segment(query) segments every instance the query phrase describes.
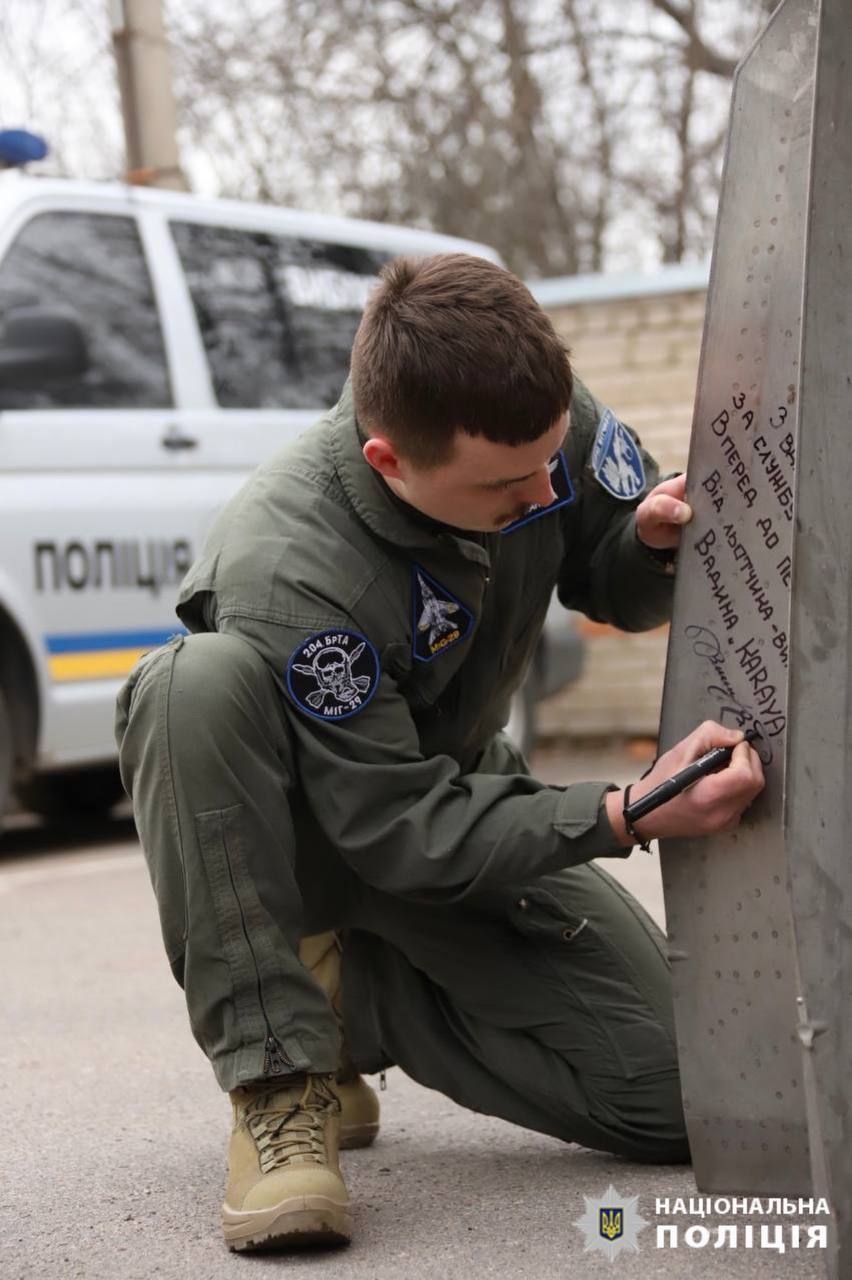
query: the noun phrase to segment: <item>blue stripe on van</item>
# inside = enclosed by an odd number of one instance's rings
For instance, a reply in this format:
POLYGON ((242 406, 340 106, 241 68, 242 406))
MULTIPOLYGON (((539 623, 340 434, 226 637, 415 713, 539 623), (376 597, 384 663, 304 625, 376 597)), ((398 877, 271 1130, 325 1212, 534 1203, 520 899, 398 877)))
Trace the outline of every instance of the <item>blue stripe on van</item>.
POLYGON ((169 629, 67 634, 63 635, 46 636, 45 641, 48 652, 52 654, 74 653, 133 648, 153 648, 165 643, 175 634, 185 634, 184 628, 177 626, 169 629))

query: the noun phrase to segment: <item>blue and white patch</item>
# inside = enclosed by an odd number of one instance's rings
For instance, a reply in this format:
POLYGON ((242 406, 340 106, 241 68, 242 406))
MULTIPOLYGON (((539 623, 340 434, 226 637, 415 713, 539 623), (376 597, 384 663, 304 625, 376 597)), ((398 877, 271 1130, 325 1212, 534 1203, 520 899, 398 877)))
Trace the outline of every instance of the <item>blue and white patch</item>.
POLYGON ((638 446, 628 430, 614 415, 610 410, 606 409, 601 418, 593 447, 591 464, 595 477, 604 489, 616 498, 630 502, 642 493, 646 484, 643 462, 638 446))
POLYGON ((293 653, 287 666, 286 681, 290 696, 299 708, 319 720, 342 720, 357 714, 365 708, 375 694, 379 679, 380 663, 377 651, 366 637, 355 632, 330 630, 313 634, 293 653))
POLYGON ((474 616, 455 595, 428 575, 421 567, 415 564, 412 568, 413 638, 412 648, 414 657, 419 661, 429 662, 466 638, 472 629, 475 621, 474 616))
POLYGON ((532 504, 527 514, 503 528, 500 533, 505 535, 533 521, 573 502, 575 498, 575 492, 571 479, 564 450, 560 450, 554 455, 549 464, 551 485, 556 495, 554 501, 547 505, 532 504))

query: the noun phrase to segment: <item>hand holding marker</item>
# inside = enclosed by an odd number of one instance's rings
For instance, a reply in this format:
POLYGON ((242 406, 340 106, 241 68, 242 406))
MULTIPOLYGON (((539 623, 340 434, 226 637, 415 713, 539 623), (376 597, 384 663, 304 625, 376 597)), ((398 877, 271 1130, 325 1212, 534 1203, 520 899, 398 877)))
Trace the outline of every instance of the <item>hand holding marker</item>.
MULTIPOLYGON (((632 824, 675 797, 701 778, 724 767, 729 764, 734 750, 734 746, 713 748, 695 761, 626 807, 624 811, 625 820, 632 824)), ((757 730, 751 729, 745 735, 745 741, 751 743, 762 737, 757 730)))

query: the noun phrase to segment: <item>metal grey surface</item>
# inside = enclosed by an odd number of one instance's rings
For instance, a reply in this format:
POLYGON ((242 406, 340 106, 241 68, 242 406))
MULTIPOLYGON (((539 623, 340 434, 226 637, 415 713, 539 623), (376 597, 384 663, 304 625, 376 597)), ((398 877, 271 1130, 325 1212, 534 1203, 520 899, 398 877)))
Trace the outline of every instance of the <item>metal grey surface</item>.
POLYGON ((767 788, 737 833, 708 840, 665 842, 662 861, 684 1098, 698 1186, 703 1190, 806 1194, 811 1184, 801 1055, 796 1018, 797 979, 782 827, 793 493, 805 232, 816 39, 816 0, 786 0, 739 69, 734 88, 731 125, 709 293, 688 472, 688 498, 696 513, 684 541, 679 569, 663 706, 662 743, 670 745, 707 717, 744 728, 762 727, 767 788))
POLYGON ((852 14, 848 0, 822 0, 821 8, 804 306, 799 445, 791 643, 795 658, 790 677, 786 820, 794 923, 802 992, 801 1027, 815 1188, 833 1202, 835 1231, 832 1238, 831 1275, 852 1276, 852 1116, 852 1032, 848 1008, 852 985, 852 891, 850 766, 852 762, 852 677, 850 673, 852 578, 852 265, 848 232, 852 210, 852 14))

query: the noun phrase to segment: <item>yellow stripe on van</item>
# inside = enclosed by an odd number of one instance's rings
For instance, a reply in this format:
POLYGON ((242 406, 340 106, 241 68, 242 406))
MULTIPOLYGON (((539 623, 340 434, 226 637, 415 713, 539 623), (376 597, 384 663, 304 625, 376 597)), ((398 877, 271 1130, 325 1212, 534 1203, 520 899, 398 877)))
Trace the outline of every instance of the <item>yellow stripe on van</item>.
POLYGON ((52 654, 48 656, 48 666, 52 679, 57 682, 113 678, 127 675, 140 657, 150 650, 150 645, 142 647, 72 653, 52 654))

